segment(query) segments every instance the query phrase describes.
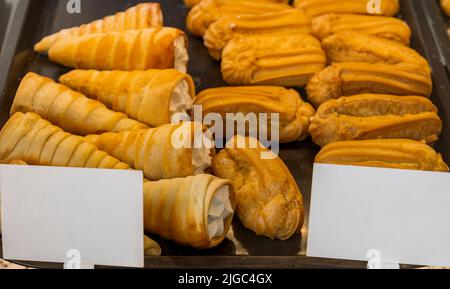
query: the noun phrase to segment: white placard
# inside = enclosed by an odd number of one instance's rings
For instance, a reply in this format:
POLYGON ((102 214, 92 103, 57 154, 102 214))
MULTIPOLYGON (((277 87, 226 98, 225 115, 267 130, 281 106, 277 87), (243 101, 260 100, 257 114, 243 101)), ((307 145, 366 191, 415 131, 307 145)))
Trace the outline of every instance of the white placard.
POLYGON ((143 179, 142 172, 134 171, 66 168, 1 165, 0 170, 0 178, 3 254, 4 258, 10 260, 68 263, 81 261, 83 265, 98 265, 132 267, 143 267, 143 179))
POLYGON ((380 253, 382 261, 395 262, 406 264, 442 266, 450 266, 450 174, 430 172, 316 164, 314 168, 309 225, 307 256, 316 257, 369 261, 374 251, 380 253))

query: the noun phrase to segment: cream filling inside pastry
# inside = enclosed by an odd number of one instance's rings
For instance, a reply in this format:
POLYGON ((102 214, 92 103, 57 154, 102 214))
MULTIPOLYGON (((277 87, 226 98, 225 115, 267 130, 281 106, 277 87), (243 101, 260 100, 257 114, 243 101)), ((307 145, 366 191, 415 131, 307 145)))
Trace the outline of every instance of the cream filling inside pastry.
POLYGON ((230 197, 229 190, 229 186, 223 186, 217 190, 215 194, 212 199, 208 214, 208 235, 211 240, 222 236, 224 232, 225 220, 234 213, 229 197, 230 197))
POLYGON ((185 36, 181 36, 177 38, 176 38, 174 42, 175 54, 174 58, 175 58, 174 64, 174 68, 179 71, 185 73, 187 73, 187 66, 189 59, 188 51, 187 50, 186 45, 186 41, 184 37, 185 36))
MULTIPOLYGON (((169 109, 170 113, 170 117, 173 121, 175 118, 180 118, 183 116, 188 115, 188 111, 193 109, 193 100, 190 94, 189 90, 189 86, 186 80, 182 80, 177 84, 172 92, 169 109)), ((175 119, 175 122, 178 122, 178 119, 175 119)))

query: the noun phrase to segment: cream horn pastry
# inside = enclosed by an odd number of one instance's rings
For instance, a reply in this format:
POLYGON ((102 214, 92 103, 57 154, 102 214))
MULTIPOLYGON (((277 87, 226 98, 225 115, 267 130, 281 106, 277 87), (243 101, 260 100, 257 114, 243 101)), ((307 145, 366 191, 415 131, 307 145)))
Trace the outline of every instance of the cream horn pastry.
POLYGON ((309 101, 316 107, 325 102, 331 99, 336 99, 342 96, 349 96, 359 94, 369 93, 399 95, 409 95, 430 96, 432 91, 432 81, 430 77, 419 75, 416 70, 408 66, 364 63, 347 63, 336 63, 328 67, 314 76, 309 82, 306 89, 309 101))
POLYGON ((77 37, 65 38, 60 40, 53 44, 49 51, 49 56, 50 60, 59 64, 69 67, 80 69, 111 70, 134 70, 165 69, 174 68, 182 72, 187 72, 187 64, 189 59, 187 49, 187 39, 185 35, 180 29, 164 27, 162 28, 151 28, 140 30, 130 30, 119 32, 96 33, 77 37))
POLYGON ((280 33, 303 34, 307 34, 312 33, 311 24, 311 18, 302 11, 298 9, 290 9, 282 11, 264 14, 250 15, 243 15, 222 17, 208 27, 204 36, 204 42, 209 51, 210 55, 216 60, 220 60, 224 48, 231 39, 237 35, 244 36, 251 35, 270 34, 275 35, 280 33))
POLYGON ((38 115, 34 113, 22 113, 18 112, 11 117, 2 129, 0 133, 0 159, 5 162, 9 162, 15 160, 21 160, 30 165, 49 166, 90 168, 113 169, 129 169, 129 165, 121 162, 117 159, 100 150, 94 145, 88 142, 82 137, 72 135, 43 119, 38 115))
POLYGON ((213 142, 210 136, 204 130, 203 126, 198 123, 188 122, 175 125, 169 124, 151 129, 128 131, 117 133, 108 133, 101 135, 91 135, 84 138, 94 144, 100 149, 121 160, 137 170, 142 170, 146 178, 150 180, 155 180, 185 177, 192 175, 204 173, 211 165, 215 152, 213 142))
POLYGON ((329 13, 347 13, 360 14, 375 15, 394 16, 399 13, 400 5, 399 0, 385 0, 379 1, 380 5, 380 9, 378 12, 375 5, 370 5, 376 1, 362 0, 294 0, 294 6, 303 10, 311 16, 316 16, 329 13))
POLYGON ((270 137, 271 120, 269 116, 273 113, 279 114, 279 142, 284 143, 291 142, 305 139, 308 135, 308 130, 310 123, 310 119, 315 115, 315 109, 308 103, 304 102, 298 92, 294 90, 281 87, 267 86, 250 86, 246 87, 226 87, 209 89, 205 90, 198 94, 195 100, 195 105, 202 106, 203 114, 216 113, 221 114, 225 120, 227 112, 235 114, 242 113, 246 115, 253 113, 257 115, 264 113, 268 115, 267 131, 270 137))
POLYGON ((343 31, 354 31, 401 43, 403 45, 409 45, 411 36, 411 30, 406 22, 400 19, 392 17, 350 14, 343 14, 329 13, 313 18, 312 25, 313 34, 317 37, 322 40, 336 33, 343 31))
POLYGON ((365 34, 359 32, 349 31, 340 31, 322 41, 322 45, 330 62, 334 63, 339 62, 354 62, 377 63, 395 65, 409 66, 417 71, 418 74, 430 77, 431 69, 427 60, 414 50, 396 42, 365 34))
POLYGON ((264 85, 287 86, 295 86, 299 87, 304 86, 313 75, 323 69, 326 63, 326 58, 320 43, 315 37, 305 34, 287 34, 272 35, 236 36, 226 45, 222 55, 222 64, 221 68, 223 77, 226 82, 231 85, 264 85))
POLYGON ((148 182, 144 184, 144 227, 146 232, 160 235, 163 238, 172 240, 181 245, 189 246, 200 249, 208 249, 217 246, 224 240, 232 221, 236 204, 234 192, 230 181, 203 174, 200 175, 154 182, 148 182))
POLYGON ((65 29, 51 35, 44 37, 40 42, 35 45, 34 50, 39 53, 47 53, 51 46, 59 40, 67 38, 76 37, 101 32, 120 32, 128 30, 137 30, 149 28, 163 27, 163 17, 160 5, 159 3, 142 3, 126 10, 93 22, 76 27, 65 29))
POLYGON ((347 97, 343 97, 336 100, 330 100, 322 104, 319 108, 311 123, 310 130, 313 141, 318 145, 323 146, 333 142, 349 140, 382 139, 410 139, 432 143, 437 141, 442 130, 442 122, 437 113, 437 109, 429 99, 417 96, 400 96, 369 94, 364 94, 347 97))
POLYGON ((60 127, 64 130, 73 134, 82 135, 94 134, 106 132, 114 132, 146 128, 148 127, 144 124, 128 118, 125 114, 109 110, 106 106, 99 102, 88 98, 82 94, 74 91, 63 85, 56 83, 51 79, 39 75, 34 73, 28 73, 23 79, 17 91, 11 111, 11 115, 17 112, 33 112, 38 114, 43 118, 60 127))
POLYGON ((236 136, 227 144, 227 148, 221 151, 213 161, 213 171, 216 176, 231 180, 237 197, 237 213, 244 226, 259 235, 283 240, 289 239, 302 228, 304 219, 304 212, 302 195, 291 173, 280 158, 264 159, 261 153, 270 153, 257 140, 236 136), (258 144, 252 147, 252 142, 258 144))
POLYGON ((109 109, 127 114, 131 118, 135 119, 152 127, 160 126, 161 125, 171 123, 172 118, 179 114, 185 114, 192 109, 195 95, 195 87, 192 78, 188 75, 173 69, 161 70, 133 71, 132 72, 118 71, 74 70, 60 77, 60 82, 74 90, 78 91, 88 97, 99 101, 106 105, 109 109))
MULTIPOLYGON (((245 0, 247 2, 267 2, 280 3, 284 3, 288 4, 289 1, 287 0, 245 0)), ((200 3, 203 0, 184 0, 185 5, 190 8, 200 3)), ((230 0, 230 1, 241 2, 244 0, 230 0)))
POLYGON ((396 169, 417 170, 430 171, 449 172, 447 164, 443 161, 442 156, 429 146, 422 142, 412 140, 398 139, 380 139, 378 140, 346 141, 332 143, 324 147, 317 156, 315 161, 316 163, 375 167, 392 168, 396 169))
POLYGON ((282 3, 271 3, 274 1, 255 1, 219 0, 204 0, 192 8, 187 17, 186 24, 189 31, 194 35, 199 36, 203 36, 209 26, 220 18, 224 16, 253 15, 276 12, 288 9, 294 9, 290 6, 282 3))

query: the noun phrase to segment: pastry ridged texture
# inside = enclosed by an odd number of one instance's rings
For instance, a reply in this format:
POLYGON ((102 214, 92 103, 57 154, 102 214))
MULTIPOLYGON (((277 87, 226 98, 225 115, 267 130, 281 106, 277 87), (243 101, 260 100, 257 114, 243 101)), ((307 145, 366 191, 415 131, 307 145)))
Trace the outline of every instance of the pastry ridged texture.
POLYGON ((140 30, 129 30, 122 32, 118 32, 96 33, 77 37, 65 38, 55 43, 49 50, 49 59, 55 62, 68 67, 82 69, 111 70, 134 70, 163 69, 174 68, 176 63, 175 43, 177 39, 183 38, 187 46, 186 36, 180 29, 164 27, 162 28, 151 28, 140 30))
POLYGON ((47 53, 51 46, 59 40, 66 38, 81 36, 101 32, 120 32, 128 30, 136 30, 150 28, 163 27, 163 16, 159 3, 142 3, 130 8, 123 12, 118 13, 93 22, 76 27, 65 29, 51 35, 44 37, 40 42, 35 45, 34 50, 39 53, 47 53))
POLYGON ((381 8, 379 12, 373 9, 375 6, 367 6, 371 2, 367 0, 294 0, 294 6, 298 8, 302 9, 306 12, 311 16, 316 16, 329 13, 342 13, 365 14, 375 15, 394 16, 399 13, 400 5, 399 0, 384 0, 380 1, 381 6, 379 7, 381 8))
POLYGON ((450 0, 441 0, 440 3, 441 1, 441 6, 445 13, 449 16, 450 16, 450 0))
MULTIPOLYGON (((205 90, 198 94, 195 100, 195 105, 202 105, 204 115, 211 113, 219 113, 225 118, 227 113, 232 113, 236 114, 241 113, 245 115, 252 113, 257 117, 262 113, 266 113, 270 121, 270 113, 275 113, 279 115, 279 142, 284 143, 291 142, 305 139, 308 135, 308 130, 310 123, 310 119, 315 115, 315 110, 310 104, 303 101, 298 93, 294 90, 281 87, 265 86, 248 86, 246 87, 226 87, 210 89, 205 90)), ((270 137, 271 131, 271 121, 267 125, 268 136, 270 137)))
POLYGON ((258 14, 268 13, 290 9, 294 9, 290 6, 282 3, 274 3, 271 1, 247 1, 225 0, 203 0, 202 2, 192 8, 187 17, 186 24, 189 31, 194 35, 199 36, 203 36, 209 26, 220 18, 224 16, 253 15, 258 14))
POLYGON ((315 163, 346 165, 391 168, 413 170, 448 172, 449 168, 443 160, 441 155, 435 151, 429 146, 422 142, 412 140, 398 139, 382 139, 378 140, 347 141, 331 143, 323 148, 316 157, 315 163))
MULTIPOLYGON (((288 4, 289 0, 246 0, 244 1, 251 2, 269 2, 280 3, 284 3, 288 4)), ((199 4, 202 0, 184 0, 185 5, 188 7, 192 7, 195 5, 199 4)), ((230 0, 233 1, 237 2, 241 2, 244 0, 230 0)))
MULTIPOLYGON (((195 130, 202 132, 202 126, 196 128, 196 123, 184 123, 176 125, 168 124, 152 129, 128 131, 117 133, 107 133, 100 135, 91 135, 84 138, 102 150, 128 164, 135 169, 143 171, 146 178, 153 180, 167 179, 191 176, 197 173, 204 173, 204 171, 197 172, 193 162, 193 153, 195 130), (180 144, 174 142, 180 140, 180 144), (185 143, 190 145, 183 146, 185 143)), ((211 148, 210 153, 211 159, 215 154, 215 150, 211 148)))
POLYGON ((406 22, 400 19, 392 17, 366 15, 348 14, 341 14, 331 13, 312 18, 312 26, 313 34, 320 39, 324 39, 338 32, 345 31, 355 31, 366 34, 397 42, 407 46, 410 44, 411 30, 406 22))
POLYGON ((125 131, 129 130, 147 128, 145 124, 136 121, 129 118, 124 114, 109 110, 106 106, 99 102, 88 98, 82 94, 74 91, 63 85, 56 83, 51 79, 39 75, 34 73, 28 73, 23 79, 17 91, 11 111, 11 115, 17 112, 33 112, 38 114, 43 118, 60 127, 66 131, 78 135, 98 134, 96 133, 125 131))
POLYGON ((276 156, 272 159, 263 159, 261 153, 269 151, 259 144, 257 148, 251 148, 250 144, 252 140, 238 136, 231 140, 232 143, 245 142, 247 148, 239 148, 235 145, 220 152, 214 160, 213 165, 214 174, 219 177, 231 180, 237 196, 237 213, 244 226, 259 235, 275 239, 287 240, 300 231, 303 225, 304 217, 303 199, 298 187, 290 172, 281 159, 276 156))
POLYGON ((323 69, 326 63, 326 57, 319 41, 311 35, 305 34, 293 34, 288 33, 277 35, 260 35, 240 37, 238 36, 232 39, 226 46, 223 52, 221 69, 224 80, 231 85, 258 85, 293 86, 301 87, 305 85, 312 76, 323 69))
POLYGON ((418 96, 400 96, 368 94, 343 97, 337 100, 330 100, 321 105, 318 110, 311 123, 310 130, 313 141, 321 147, 333 142, 351 140, 380 139, 410 139, 432 143, 437 141, 442 130, 442 122, 437 113, 437 109, 429 99, 418 96))
POLYGON ((83 138, 78 136, 72 135, 43 119, 38 115, 34 113, 22 113, 18 112, 11 117, 0 132, 0 159, 7 162, 14 160, 21 160, 30 165, 49 166, 90 168, 113 169, 129 169, 128 165, 100 150, 94 145, 88 142, 83 138))
POLYGON ((91 98, 100 101, 112 110, 125 113, 130 117, 148 125, 154 127, 161 125, 171 123, 171 118, 170 107, 172 94, 175 88, 183 79, 189 87, 190 96, 193 99, 195 95, 195 87, 192 78, 188 75, 173 69, 166 70, 158 70, 136 71, 131 72, 123 71, 74 70, 60 77, 60 82, 74 90, 78 91, 91 98))
POLYGON ((393 41, 388 40, 354 31, 340 31, 322 41, 322 45, 326 53, 328 58, 331 63, 344 62, 354 62, 377 63, 410 67, 411 70, 415 70, 417 74, 429 77, 431 78, 431 69, 427 60, 416 51, 410 48, 393 41))
POLYGON ((233 219, 233 214, 226 219, 224 226, 225 230, 221 236, 210 240, 208 233, 208 213, 213 197, 217 190, 225 186, 229 186, 230 202, 234 210, 235 207, 235 195, 229 181, 217 178, 210 175, 198 175, 189 177, 153 182, 148 182, 144 184, 144 227, 146 232, 150 233, 157 234, 166 239, 172 240, 179 244, 200 249, 208 249, 216 246, 224 240, 233 219))
POLYGON ((399 95, 409 95, 430 96, 432 91, 432 81, 430 77, 419 75, 416 70, 410 67, 404 67, 400 65, 373 64, 367 63, 352 63, 337 63, 330 66, 315 75, 309 82, 307 86, 308 99, 313 105, 317 107, 321 104, 331 99, 336 99, 342 96, 349 96, 359 94, 369 93, 399 95))
POLYGON ((302 34, 307 34, 312 33, 311 22, 311 18, 302 11, 298 9, 289 9, 282 11, 264 14, 252 15, 245 15, 222 17, 218 20, 209 26, 204 36, 204 42, 209 51, 210 55, 216 60, 220 60, 224 48, 231 39, 237 35, 243 36, 259 34, 277 34, 281 33, 302 34))

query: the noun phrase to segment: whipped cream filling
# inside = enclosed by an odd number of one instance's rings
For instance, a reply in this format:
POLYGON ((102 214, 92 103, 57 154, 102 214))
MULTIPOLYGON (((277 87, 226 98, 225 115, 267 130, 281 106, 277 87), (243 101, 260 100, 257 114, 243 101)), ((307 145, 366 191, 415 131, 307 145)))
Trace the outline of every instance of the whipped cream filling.
POLYGON ((183 80, 177 83, 172 92, 170 100, 169 110, 170 114, 170 118, 172 122, 177 123, 182 120, 188 115, 188 111, 193 109, 193 104, 194 106, 193 100, 190 94, 189 86, 186 80, 183 80))
POLYGON ((225 222, 234 212, 230 202, 229 185, 221 187, 217 190, 212 199, 208 214, 208 235, 211 240, 222 236, 225 230, 225 222))
POLYGON ((185 38, 182 36, 179 37, 174 40, 174 68, 179 71, 185 73, 187 73, 187 66, 189 59, 188 51, 187 51, 185 38))

